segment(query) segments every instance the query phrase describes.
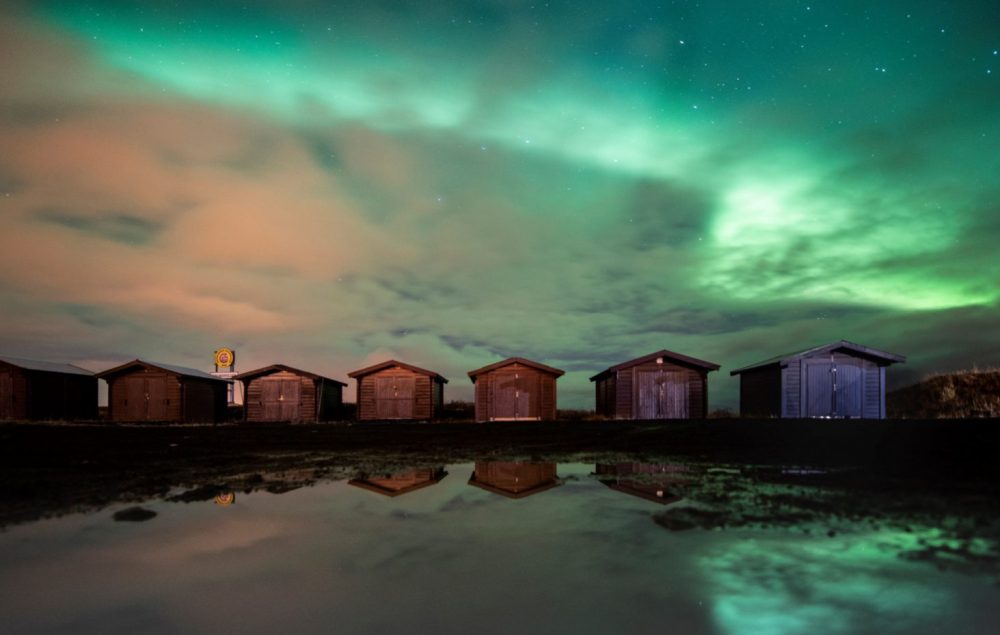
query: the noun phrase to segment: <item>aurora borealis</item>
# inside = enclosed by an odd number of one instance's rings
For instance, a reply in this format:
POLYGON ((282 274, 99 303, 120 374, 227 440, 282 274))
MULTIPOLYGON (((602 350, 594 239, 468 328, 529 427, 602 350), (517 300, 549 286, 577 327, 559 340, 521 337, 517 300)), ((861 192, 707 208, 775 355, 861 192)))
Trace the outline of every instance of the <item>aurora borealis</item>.
POLYGON ((241 371, 278 361, 343 379, 346 372, 391 355, 450 377, 445 399, 470 399, 466 371, 514 354, 568 370, 559 383, 560 407, 593 407, 589 376, 614 363, 663 348, 723 364, 710 378, 711 407, 735 407, 737 384, 728 370, 780 353, 843 338, 908 356, 908 364, 890 371, 890 388, 935 371, 1000 364, 1000 180, 1000 6, 993 2, 548 2, 506 0, 399 2, 170 2, 6 2, 0 16, 0 294, 0 352, 15 356, 70 361, 96 370, 134 356, 205 368, 218 345, 236 348, 241 371))

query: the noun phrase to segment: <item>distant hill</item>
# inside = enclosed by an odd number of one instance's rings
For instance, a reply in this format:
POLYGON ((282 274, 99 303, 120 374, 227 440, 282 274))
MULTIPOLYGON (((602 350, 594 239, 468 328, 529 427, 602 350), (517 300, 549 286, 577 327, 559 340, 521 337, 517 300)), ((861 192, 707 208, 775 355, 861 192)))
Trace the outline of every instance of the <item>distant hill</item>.
POLYGON ((889 392, 886 397, 887 414, 891 418, 957 418, 1000 417, 1000 369, 974 369, 930 376, 916 384, 889 392))

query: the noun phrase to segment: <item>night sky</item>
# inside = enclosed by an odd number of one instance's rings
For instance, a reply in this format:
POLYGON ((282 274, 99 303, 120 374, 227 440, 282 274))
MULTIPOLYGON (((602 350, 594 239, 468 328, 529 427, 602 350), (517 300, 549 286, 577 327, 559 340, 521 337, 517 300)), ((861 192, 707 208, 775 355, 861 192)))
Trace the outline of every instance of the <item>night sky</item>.
POLYGON ((909 356, 890 373, 890 388, 932 372, 1000 364, 1000 5, 995 0, 942 2, 768 1, 636 2, 398 1, 72 2, 3 3, 0 24, 0 353, 104 368, 135 357, 210 369, 214 348, 235 347, 239 371, 279 362, 344 379, 346 372, 393 356, 450 377, 445 399, 471 399, 466 371, 517 354, 569 371, 559 382, 560 407, 593 407, 591 375, 612 364, 663 348, 722 364, 710 381, 711 407, 735 407, 738 382, 728 370, 777 354, 843 338, 909 356))

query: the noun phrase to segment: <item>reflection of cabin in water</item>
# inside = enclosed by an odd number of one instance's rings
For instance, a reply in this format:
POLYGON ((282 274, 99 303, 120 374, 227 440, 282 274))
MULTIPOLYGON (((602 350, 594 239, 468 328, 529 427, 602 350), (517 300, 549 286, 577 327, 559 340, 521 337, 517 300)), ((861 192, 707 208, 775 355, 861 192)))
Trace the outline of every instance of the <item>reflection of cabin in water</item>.
POLYGON ((619 464, 596 464, 595 469, 598 480, 611 489, 662 504, 667 504, 678 501, 682 498, 677 491, 678 486, 682 484, 686 467, 667 464, 621 463, 619 464))
POLYGON ((556 418, 556 381, 565 371, 519 357, 513 357, 467 373, 475 386, 475 417, 477 422, 516 420, 552 420, 556 418))
POLYGON ((448 474, 443 467, 418 469, 380 476, 363 476, 350 480, 347 484, 387 496, 394 497, 413 492, 438 483, 448 474))
POLYGON ((449 381, 438 373, 394 360, 388 361, 348 373, 349 377, 357 379, 357 420, 429 420, 440 416, 443 406, 443 385, 449 381))
POLYGON ((595 384, 597 413, 611 418, 645 420, 703 418, 707 416, 707 372, 718 370, 720 365, 665 350, 657 352, 615 365, 590 378, 595 384))
POLYGON ((234 376, 244 384, 244 419, 251 422, 274 421, 303 422, 329 421, 338 418, 342 409, 342 393, 346 383, 280 364, 276 364, 262 368, 234 376))
POLYGON ((146 421, 169 422, 216 422, 224 420, 227 409, 227 393, 229 380, 224 380, 198 370, 179 366, 135 360, 102 372, 96 376, 107 380, 109 417, 113 421, 140 422, 146 421))
POLYGON ((510 498, 523 498, 561 485, 556 472, 557 463, 492 462, 477 462, 468 484, 510 498))
POLYGON ((833 343, 779 356, 731 371, 731 375, 740 375, 740 411, 742 416, 798 418, 816 417, 885 418, 885 370, 890 364, 905 362, 905 357, 841 340, 833 343))
POLYGON ((97 418, 98 390, 98 379, 93 373, 73 365, 0 356, 0 420, 93 420, 97 418))

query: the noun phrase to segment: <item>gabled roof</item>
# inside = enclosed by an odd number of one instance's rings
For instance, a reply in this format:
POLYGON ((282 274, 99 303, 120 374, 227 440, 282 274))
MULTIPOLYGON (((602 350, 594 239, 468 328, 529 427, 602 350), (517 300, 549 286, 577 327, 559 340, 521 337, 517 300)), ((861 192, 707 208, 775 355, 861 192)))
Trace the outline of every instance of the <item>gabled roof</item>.
POLYGON ((2 356, 0 356, 0 362, 26 370, 82 375, 87 376, 94 376, 94 373, 73 365, 69 364, 2 356))
MULTIPOLYGON (((409 493, 436 484, 449 474, 446 470, 441 469, 439 470, 424 470, 424 472, 430 472, 429 476, 424 480, 398 488, 393 487, 394 483, 386 484, 389 479, 366 478, 364 479, 350 479, 347 484, 390 497, 394 497, 409 493)), ((413 472, 421 472, 419 469, 413 472)))
POLYGON ((505 497, 514 499, 518 499, 527 497, 562 485, 562 482, 557 479, 553 479, 532 485, 524 489, 505 488, 497 486, 493 484, 477 480, 474 473, 469 479, 468 484, 505 497))
POLYGON ((905 356, 887 352, 843 340, 777 356, 731 371, 730 376, 750 370, 776 364, 783 366, 787 365, 789 361, 796 358, 817 353, 832 352, 839 350, 853 351, 861 356, 872 358, 884 365, 895 363, 901 363, 906 361, 905 356))
POLYGON ((608 374, 660 358, 667 358, 685 365, 692 366, 709 371, 707 372, 718 370, 720 366, 714 363, 687 356, 664 349, 656 352, 612 366, 590 378, 590 381, 594 381, 608 374))
POLYGON ((435 372, 392 359, 384 362, 367 367, 348 373, 348 377, 357 378, 391 367, 396 366, 410 370, 419 374, 426 375, 442 383, 448 383, 448 379, 435 372))
POLYGON ((518 363, 552 375, 556 377, 564 375, 565 371, 520 357, 512 357, 468 372, 468 376, 474 381, 477 376, 508 365, 518 363))
POLYGON ((135 359, 119 366, 97 373, 97 377, 104 378, 123 372, 135 366, 140 366, 162 370, 176 375, 200 379, 218 381, 226 383, 232 383, 231 380, 220 378, 199 370, 170 364, 166 364, 135 359))
POLYGON ((273 364, 268 366, 238 374, 232 378, 238 380, 246 380, 269 374, 276 372, 285 371, 295 374, 305 376, 315 380, 322 380, 338 384, 342 386, 347 387, 346 383, 327 377, 292 367, 282 364, 273 364))

